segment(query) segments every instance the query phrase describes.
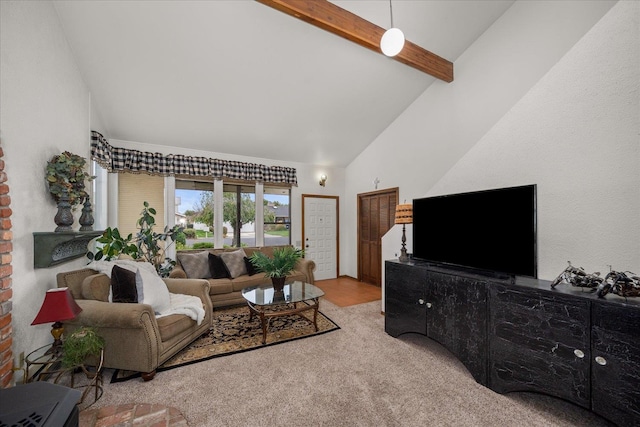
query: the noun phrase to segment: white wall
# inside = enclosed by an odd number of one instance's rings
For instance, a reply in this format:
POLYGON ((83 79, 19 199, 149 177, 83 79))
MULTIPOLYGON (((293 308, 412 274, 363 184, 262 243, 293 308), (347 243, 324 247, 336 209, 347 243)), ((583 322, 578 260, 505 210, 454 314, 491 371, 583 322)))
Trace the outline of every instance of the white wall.
MULTIPOLYGON (((381 179, 380 188, 400 187, 400 200, 408 200, 425 195, 457 161, 477 143, 544 75, 612 6, 613 2, 579 1, 557 1, 551 2, 517 1, 454 63, 455 81, 451 83, 435 82, 346 169, 346 202, 345 223, 356 225, 356 194, 372 190, 371 181, 376 175, 381 179)), ((352 226, 342 229, 341 249, 343 274, 357 275, 356 242, 356 229, 352 226)), ((466 181, 472 186, 476 176, 466 175, 466 181)), ((553 97, 563 98, 562 90, 553 97)), ((395 226, 392 232, 399 236, 395 226)), ((514 183, 521 179, 514 177, 514 183)))
POLYGON ((13 267, 12 282, 13 298, 12 321, 14 334, 13 355, 34 349, 51 341, 50 324, 30 326, 40 307, 47 289, 56 287, 55 275, 58 271, 67 270, 84 265, 85 261, 77 260, 55 268, 33 269, 33 231, 53 231, 56 226, 53 220, 57 209, 49 194, 45 179, 46 162, 54 155, 67 150, 89 158, 90 97, 75 63, 52 4, 48 2, 1 1, 0 6, 0 129, 11 199, 13 242, 12 263, 13 267))
MULTIPOLYGON (((13 228, 13 302, 14 353, 27 352, 51 341, 50 325, 29 326, 41 304, 47 289, 55 288, 55 273, 82 267, 87 261, 80 259, 52 268, 33 269, 33 231, 54 231, 55 204, 50 198, 44 178, 46 162, 54 155, 66 150, 90 158, 90 129, 97 130, 107 135, 100 117, 90 108, 95 104, 83 81, 61 28, 55 10, 50 2, 1 1, 0 6, 1 24, 0 43, 0 133, 10 188, 13 228)), ((301 194, 310 194, 343 196, 345 169, 222 154, 111 140, 112 144, 141 150, 178 153, 293 167, 297 168, 298 186, 293 188, 291 214, 295 225, 292 231, 292 243, 301 243, 302 237, 301 194), (326 186, 321 188, 318 183, 320 174, 328 175, 326 186)), ((94 206, 98 210, 104 210, 102 206, 94 206)))
POLYGON ((599 22, 435 185, 427 194, 432 195, 533 183, 537 183, 539 278, 552 279, 565 269, 567 260, 590 271, 606 272, 612 264, 614 269, 640 271, 640 2, 620 2, 599 22))
POLYGON ((263 164, 269 166, 279 166, 296 168, 298 185, 293 187, 291 193, 291 220, 292 224, 291 237, 292 244, 298 247, 302 247, 302 195, 305 194, 338 196, 342 201, 344 197, 344 186, 345 168, 332 168, 302 163, 226 154, 213 151, 207 151, 195 150, 177 147, 169 147, 161 145, 111 139, 108 142, 113 146, 134 149, 142 151, 157 152, 164 154, 181 154, 193 156, 203 156, 209 158, 213 158, 263 164), (319 176, 325 173, 328 177, 325 187, 319 186, 319 176))

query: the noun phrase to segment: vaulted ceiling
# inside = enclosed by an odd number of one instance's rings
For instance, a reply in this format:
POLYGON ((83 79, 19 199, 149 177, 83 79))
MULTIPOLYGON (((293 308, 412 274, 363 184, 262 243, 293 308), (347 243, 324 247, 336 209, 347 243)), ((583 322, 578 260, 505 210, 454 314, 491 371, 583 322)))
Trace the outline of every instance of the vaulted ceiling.
MULTIPOLYGON (((254 1, 74 1, 54 1, 55 6, 81 72, 91 93, 94 106, 109 138, 248 156, 334 166, 346 166, 413 102, 431 84, 450 85, 415 69, 254 1)), ((505 1, 421 1, 397 0, 393 3, 394 24, 403 30, 408 40, 454 63, 455 79, 455 61, 514 1, 505 1)), ((332 1, 337 5, 383 28, 389 28, 389 2, 380 0, 363 1, 332 1)))

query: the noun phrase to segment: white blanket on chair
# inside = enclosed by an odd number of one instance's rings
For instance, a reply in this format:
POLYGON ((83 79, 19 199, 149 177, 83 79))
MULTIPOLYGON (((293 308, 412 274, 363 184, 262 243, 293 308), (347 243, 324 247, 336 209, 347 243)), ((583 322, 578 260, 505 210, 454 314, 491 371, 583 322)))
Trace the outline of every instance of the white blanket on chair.
MULTIPOLYGON (((195 296, 169 293, 166 289, 166 284, 161 280, 152 264, 145 262, 139 262, 131 260, 117 260, 113 261, 93 261, 86 266, 93 269, 110 277, 114 264, 137 273, 136 280, 138 299, 140 303, 150 304, 154 309, 157 318, 163 317, 174 314, 184 314, 196 321, 199 326, 204 319, 205 313, 201 299, 195 296), (159 292, 152 292, 155 286, 156 291, 162 290, 165 296, 165 302, 162 304, 156 304, 159 292), (146 279, 143 285, 138 279, 146 279), (142 292, 144 287, 147 292, 142 292), (166 299, 168 293, 168 305, 166 299), (162 307, 159 312, 158 307, 162 307)), ((110 288, 109 301, 111 301, 111 290, 110 288)))
POLYGON ((155 317, 159 318, 174 314, 181 314, 186 315, 196 321, 199 326, 204 319, 205 313, 201 299, 195 296, 182 294, 176 294, 170 293, 170 309, 162 312, 155 317))

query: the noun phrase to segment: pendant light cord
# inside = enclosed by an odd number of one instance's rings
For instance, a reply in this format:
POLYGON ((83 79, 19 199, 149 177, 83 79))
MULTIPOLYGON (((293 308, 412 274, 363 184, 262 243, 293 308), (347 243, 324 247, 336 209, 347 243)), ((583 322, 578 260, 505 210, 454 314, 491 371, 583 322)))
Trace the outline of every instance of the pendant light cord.
POLYGON ((392 2, 393 1, 389 0, 390 6, 390 13, 391 23, 391 27, 389 28, 394 28, 393 23, 393 15, 392 6, 392 2))

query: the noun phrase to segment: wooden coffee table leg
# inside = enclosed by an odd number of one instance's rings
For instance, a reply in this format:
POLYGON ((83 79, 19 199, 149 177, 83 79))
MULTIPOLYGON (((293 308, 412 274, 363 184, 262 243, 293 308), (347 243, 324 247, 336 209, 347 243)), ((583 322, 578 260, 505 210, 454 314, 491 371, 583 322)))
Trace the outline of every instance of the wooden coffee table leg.
POLYGON ((314 324, 315 330, 317 333, 318 329, 317 320, 317 316, 319 308, 319 300, 317 299, 315 300, 314 313, 314 324))
POLYGON ((267 330, 268 328, 267 320, 265 317, 265 315, 263 311, 259 312, 262 327, 263 337, 262 344, 265 345, 266 343, 267 330))
POLYGON ((313 310, 313 324, 316 332, 319 330, 317 320, 319 309, 319 299, 317 298, 312 300, 314 304, 306 304, 302 307, 298 307, 295 303, 288 306, 293 305, 293 309, 284 310, 279 312, 271 312, 267 314, 265 311, 250 303, 249 302, 250 316, 250 321, 254 313, 260 317, 262 332, 262 344, 266 345, 268 330, 271 318, 281 316, 297 314, 309 322, 309 318, 301 313, 308 310, 313 310))
POLYGON ((266 343, 266 338, 268 327, 268 322, 265 315, 264 311, 259 309, 255 306, 248 302, 248 306, 250 314, 249 321, 253 320, 252 319, 254 314, 258 315, 260 319, 263 337, 262 342, 264 346, 266 343))

